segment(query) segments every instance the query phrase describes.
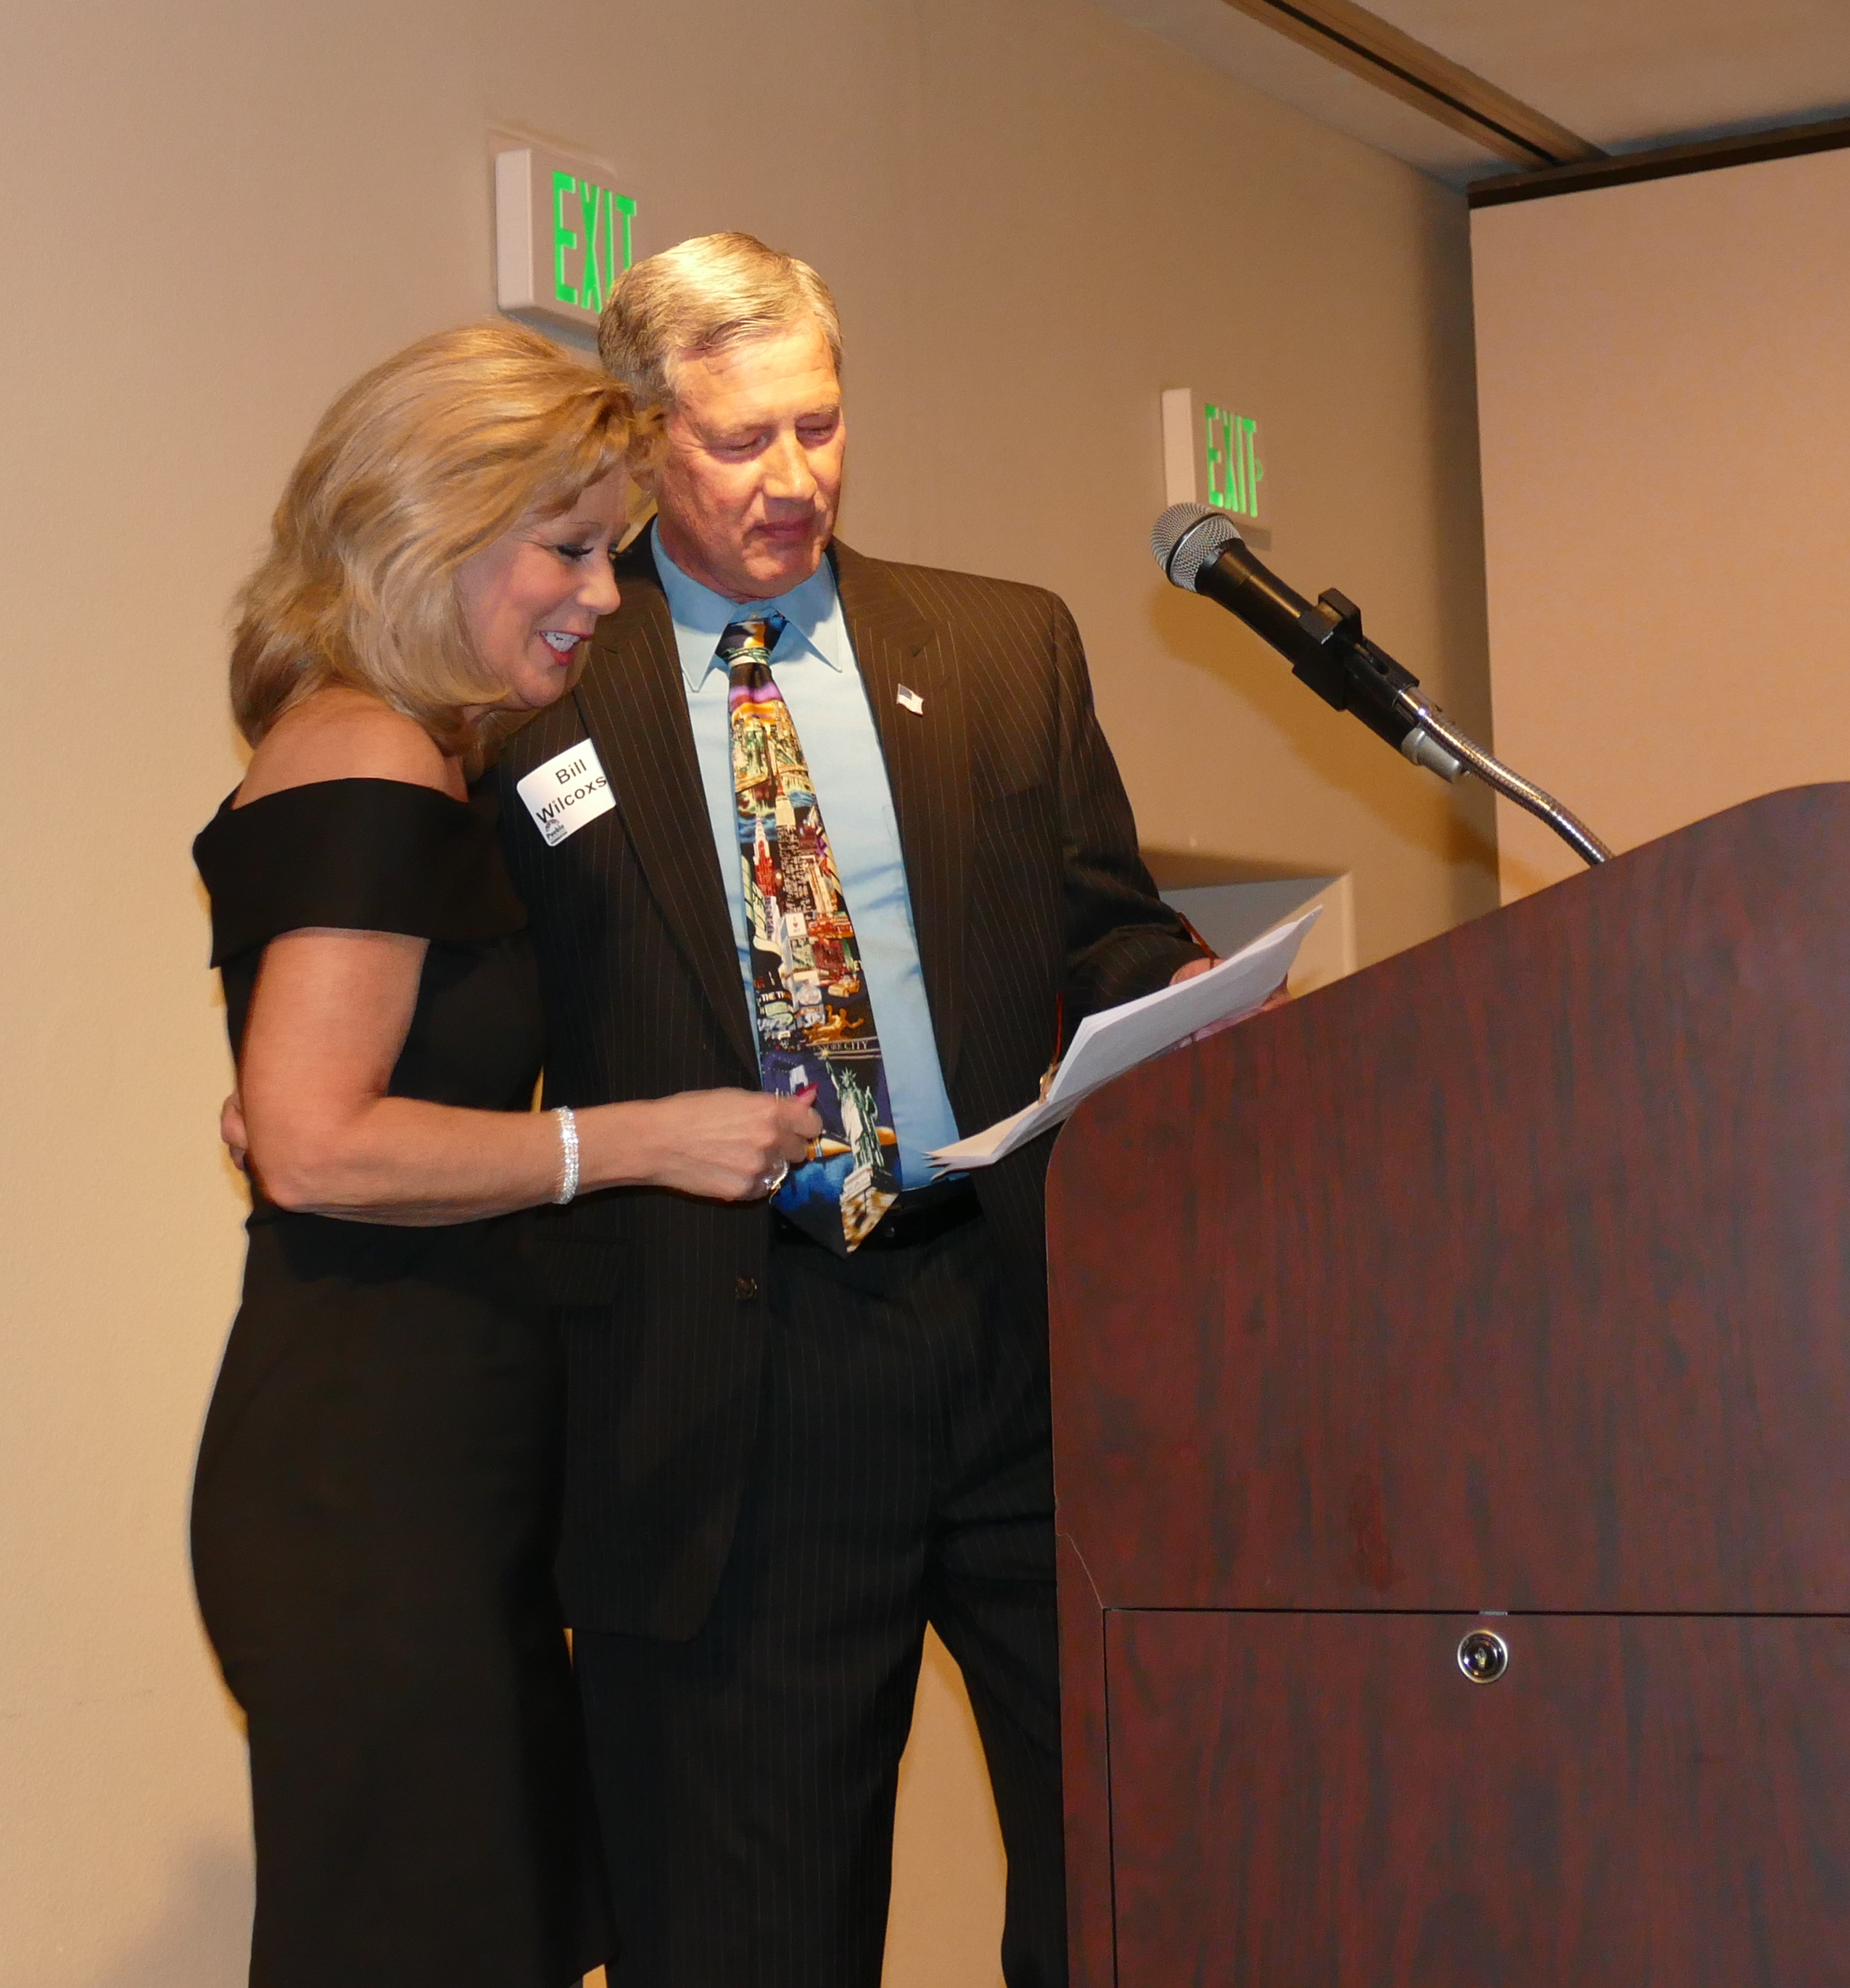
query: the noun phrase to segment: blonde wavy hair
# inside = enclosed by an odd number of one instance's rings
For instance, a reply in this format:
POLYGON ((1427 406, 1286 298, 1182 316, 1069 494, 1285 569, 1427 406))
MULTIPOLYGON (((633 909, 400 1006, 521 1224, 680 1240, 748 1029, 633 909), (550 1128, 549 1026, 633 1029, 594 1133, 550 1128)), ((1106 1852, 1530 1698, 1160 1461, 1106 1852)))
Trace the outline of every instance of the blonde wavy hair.
POLYGON ((455 584, 458 567, 530 512, 561 512, 625 461, 634 426, 630 391, 536 333, 511 323, 485 323, 428 336, 373 368, 343 393, 322 417, 273 513, 270 549, 240 591, 229 673, 233 715, 245 739, 254 746, 287 711, 318 690, 336 684, 363 690, 421 724, 441 750, 479 762, 493 736, 519 721, 497 713, 471 724, 465 708, 495 704, 504 693, 475 651, 455 584))

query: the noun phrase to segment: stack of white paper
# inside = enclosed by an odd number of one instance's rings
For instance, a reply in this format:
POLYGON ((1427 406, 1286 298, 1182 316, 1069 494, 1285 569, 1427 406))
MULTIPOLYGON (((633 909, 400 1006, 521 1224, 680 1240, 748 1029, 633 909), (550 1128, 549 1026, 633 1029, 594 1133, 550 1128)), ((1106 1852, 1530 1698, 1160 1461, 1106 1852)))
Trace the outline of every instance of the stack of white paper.
POLYGON ((1240 1019, 1256 1011, 1284 980, 1307 932, 1321 912, 1318 907, 1274 928, 1207 972, 1145 996, 1087 1017, 1079 1026, 1044 1098, 979 1133, 928 1154, 940 1171, 962 1171, 991 1164, 1067 1118, 1085 1097, 1127 1070, 1217 1023, 1240 1019))

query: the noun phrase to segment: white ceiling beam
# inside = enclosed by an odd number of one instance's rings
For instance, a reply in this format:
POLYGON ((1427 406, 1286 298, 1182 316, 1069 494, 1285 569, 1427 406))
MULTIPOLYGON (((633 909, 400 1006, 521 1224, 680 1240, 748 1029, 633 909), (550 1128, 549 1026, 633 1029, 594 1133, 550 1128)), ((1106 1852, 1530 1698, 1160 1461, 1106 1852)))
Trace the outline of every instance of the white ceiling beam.
POLYGON ((1224 0, 1225 5, 1258 21, 1518 166, 1542 167, 1605 157, 1601 149, 1350 0, 1224 0))

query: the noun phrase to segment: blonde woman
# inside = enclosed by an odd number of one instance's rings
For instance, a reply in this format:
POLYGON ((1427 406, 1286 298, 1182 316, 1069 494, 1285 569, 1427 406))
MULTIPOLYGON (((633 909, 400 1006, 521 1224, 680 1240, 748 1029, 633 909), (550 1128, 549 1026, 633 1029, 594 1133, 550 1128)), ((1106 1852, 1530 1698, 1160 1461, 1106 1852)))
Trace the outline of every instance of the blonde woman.
POLYGON ((563 1423, 559 1348, 518 1262, 512 1212, 587 1191, 643 1182, 725 1200, 763 1195, 820 1126, 803 1103, 737 1090, 541 1115, 530 1108, 543 1044, 539 991, 522 908, 499 864, 491 804, 467 786, 501 734, 569 690, 595 621, 618 604, 610 556, 621 535, 631 414, 624 390, 533 333, 504 324, 431 337, 366 374, 323 417, 276 510, 271 549, 245 590, 232 664, 232 707, 254 753, 245 781, 197 840, 246 1119, 253 1201, 244 1291, 207 1420, 194 1493, 194 1575, 207 1628, 249 1723, 258 1875, 251 1981, 269 1988, 563 1988, 609 1952, 572 1674, 551 1577, 563 1423))

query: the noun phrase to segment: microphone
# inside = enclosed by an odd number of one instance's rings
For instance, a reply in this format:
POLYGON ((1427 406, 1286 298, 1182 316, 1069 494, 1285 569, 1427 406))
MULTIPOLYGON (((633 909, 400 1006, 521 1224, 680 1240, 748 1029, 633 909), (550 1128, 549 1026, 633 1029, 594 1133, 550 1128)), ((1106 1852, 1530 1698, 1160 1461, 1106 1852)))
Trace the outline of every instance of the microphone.
POLYGON ((1429 733, 1421 722, 1422 701, 1412 698, 1419 681, 1362 634, 1361 610, 1335 590, 1327 590, 1313 605, 1256 559, 1226 513, 1196 504, 1181 502, 1164 511, 1152 532, 1152 547, 1159 566, 1175 585, 1209 597, 1234 614, 1290 662, 1294 674, 1338 711, 1348 710, 1411 760, 1452 782, 1463 777, 1466 765, 1429 733))
POLYGON ((1364 634, 1360 609, 1333 588, 1308 603, 1254 556, 1228 513, 1186 502, 1171 505, 1160 515, 1152 532, 1152 549, 1165 576, 1179 588, 1204 595, 1232 613, 1291 663, 1293 673, 1338 711, 1350 711, 1407 759, 1452 783, 1469 772, 1545 822, 1590 865, 1608 860, 1611 850, 1557 801, 1480 747, 1419 691, 1419 679, 1364 634))

